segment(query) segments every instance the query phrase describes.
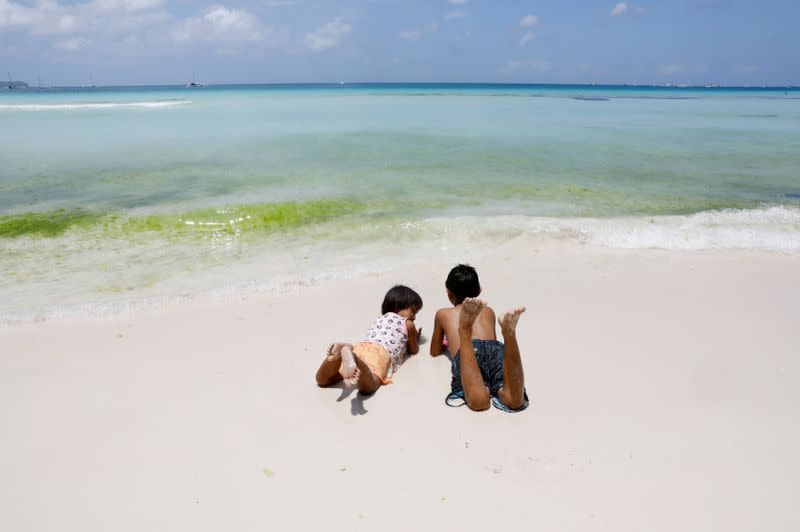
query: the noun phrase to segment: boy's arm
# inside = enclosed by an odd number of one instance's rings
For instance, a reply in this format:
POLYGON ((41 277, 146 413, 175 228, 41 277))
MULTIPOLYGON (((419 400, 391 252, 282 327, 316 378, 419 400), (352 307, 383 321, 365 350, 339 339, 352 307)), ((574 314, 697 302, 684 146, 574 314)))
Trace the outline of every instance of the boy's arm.
POLYGON ((409 354, 416 354, 419 350, 419 336, 420 332, 416 328, 414 322, 410 319, 406 319, 407 333, 408 331, 407 349, 409 354))
POLYGON ((434 320, 434 326, 431 340, 430 351, 430 356, 438 356, 445 350, 443 345, 444 339, 444 330, 442 324, 442 308, 436 312, 434 320))

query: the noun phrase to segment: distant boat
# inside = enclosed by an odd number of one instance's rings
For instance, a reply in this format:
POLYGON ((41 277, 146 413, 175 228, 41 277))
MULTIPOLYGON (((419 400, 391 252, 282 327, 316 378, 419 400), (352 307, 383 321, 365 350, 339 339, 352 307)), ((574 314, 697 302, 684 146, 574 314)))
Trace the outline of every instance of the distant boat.
POLYGON ((193 72, 192 80, 191 82, 184 85, 188 88, 196 88, 203 87, 204 85, 196 83, 195 79, 195 75, 193 72))
POLYGON ((26 82, 18 81, 13 81, 9 72, 8 75, 8 81, 6 87, 9 90, 26 89, 30 86, 26 82))

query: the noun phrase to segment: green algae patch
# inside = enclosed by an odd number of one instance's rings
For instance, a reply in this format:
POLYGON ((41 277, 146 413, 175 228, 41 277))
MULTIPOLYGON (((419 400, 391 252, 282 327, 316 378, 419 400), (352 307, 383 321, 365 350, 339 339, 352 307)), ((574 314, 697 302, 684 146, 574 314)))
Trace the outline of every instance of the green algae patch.
POLYGON ((55 211, 33 212, 11 215, 0 216, 0 238, 14 238, 27 236, 51 238, 59 236, 74 226, 87 226, 96 222, 102 215, 81 209, 59 209, 55 211))
POLYGON ((233 214, 238 216, 237 220, 242 228, 260 228, 264 229, 281 228, 289 228, 316 223, 360 212, 366 209, 363 205, 346 200, 340 200, 334 201, 327 200, 299 203, 288 203, 247 207, 237 210, 233 214))
POLYGON ((0 216, 0 238, 15 238, 27 236, 46 238, 59 237, 69 230, 78 227, 100 233, 95 235, 116 238, 133 237, 137 234, 160 233, 165 235, 186 236, 213 233, 219 234, 268 233, 293 229, 363 212, 367 209, 364 204, 342 199, 268 204, 255 204, 215 209, 199 209, 186 212, 133 216, 122 214, 108 214, 92 212, 82 209, 65 209, 0 216))
POLYGON ((216 209, 200 209, 178 214, 150 215, 122 219, 115 217, 109 221, 109 226, 114 226, 123 233, 164 232, 175 234, 238 233, 272 232, 291 229, 322 222, 364 211, 365 205, 346 200, 320 200, 318 201, 277 203, 273 204, 256 204, 216 209))

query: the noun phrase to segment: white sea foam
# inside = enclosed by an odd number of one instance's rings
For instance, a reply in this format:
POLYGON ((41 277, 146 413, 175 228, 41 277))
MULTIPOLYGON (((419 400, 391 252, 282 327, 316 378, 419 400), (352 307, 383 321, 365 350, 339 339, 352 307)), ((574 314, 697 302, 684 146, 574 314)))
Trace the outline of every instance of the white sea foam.
POLYGON ((97 102, 75 103, 32 104, 0 104, 0 111, 38 111, 61 110, 70 110, 130 108, 158 108, 171 107, 190 104, 191 100, 158 100, 156 101, 120 102, 97 102))
POLYGON ((579 223, 576 228, 585 236, 587 242, 614 248, 635 249, 646 248, 678 250, 750 249, 794 253, 800 253, 800 207, 775 206, 761 209, 708 211, 686 216, 667 216, 647 218, 612 220, 594 220, 589 223, 579 223))
POLYGON ((622 249, 658 249, 688 251, 744 249, 800 254, 800 208, 791 206, 774 206, 756 209, 708 211, 691 215, 612 218, 573 218, 510 216, 495 217, 490 225, 484 217, 469 217, 430 219, 420 226, 414 226, 414 232, 431 233, 444 242, 474 245, 503 241, 519 236, 554 239, 560 241, 622 249))

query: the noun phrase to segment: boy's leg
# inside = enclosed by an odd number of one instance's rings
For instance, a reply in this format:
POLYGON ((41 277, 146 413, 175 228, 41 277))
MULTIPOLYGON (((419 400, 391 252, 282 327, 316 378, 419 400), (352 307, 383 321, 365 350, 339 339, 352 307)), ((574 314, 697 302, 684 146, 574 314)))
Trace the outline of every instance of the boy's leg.
POLYGON ((516 328, 519 317, 525 310, 524 306, 510 310, 497 319, 500 325, 504 341, 503 385, 498 391, 498 397, 503 404, 512 409, 519 409, 524 403, 524 376, 518 343, 516 336, 516 328))
POLYGON ((353 353, 353 346, 348 344, 342 347, 341 352, 341 367, 340 371, 341 375, 344 379, 345 384, 349 387, 357 385, 360 393, 368 395, 373 394, 381 386, 382 382, 380 378, 373 373, 371 369, 366 363, 353 353))
POLYGON ((343 347, 348 346, 352 349, 352 344, 342 343, 334 343, 329 346, 325 358, 319 368, 316 375, 316 381, 318 386, 329 386, 343 380, 339 371, 341 364, 341 351, 343 347))
POLYGON ((471 410, 487 410, 490 405, 490 395, 482 376, 474 352, 472 341, 472 326, 480 313, 485 308, 486 303, 478 299, 468 298, 463 301, 459 317, 460 353, 460 361, 461 381, 466 403, 471 410))

